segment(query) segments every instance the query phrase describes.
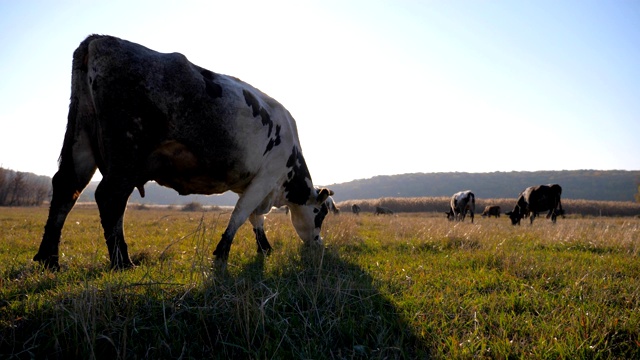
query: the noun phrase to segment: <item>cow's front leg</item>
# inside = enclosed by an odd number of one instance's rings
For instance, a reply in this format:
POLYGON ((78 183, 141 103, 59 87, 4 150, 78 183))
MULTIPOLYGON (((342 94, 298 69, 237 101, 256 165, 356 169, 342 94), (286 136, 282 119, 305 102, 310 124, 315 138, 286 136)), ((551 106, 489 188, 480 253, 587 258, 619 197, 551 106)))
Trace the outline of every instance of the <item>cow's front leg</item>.
POLYGON ((227 262, 231 246, 236 233, 239 227, 245 222, 249 215, 244 213, 239 207, 239 205, 242 195, 233 211, 228 225, 213 253, 215 257, 216 262, 219 267, 224 268, 226 267, 227 262))
MULTIPOLYGON (((266 179, 263 183, 260 178, 256 177, 247 189, 240 196, 233 211, 227 227, 213 253, 216 258, 216 261, 221 268, 225 268, 232 243, 238 229, 249 217, 252 213, 263 213, 260 211, 268 202, 266 199, 271 189, 268 185, 271 182, 266 179)), ((264 238, 266 243, 266 235, 264 238)))
POLYGON ((256 239, 257 245, 257 250, 258 254, 269 255, 272 249, 268 241, 266 234, 264 230, 264 225, 265 215, 253 213, 249 218, 250 222, 251 222, 256 239))
POLYGON ((128 253, 128 249, 124 235, 123 222, 127 201, 134 188, 133 184, 129 184, 123 180, 114 180, 113 177, 105 177, 98 186, 95 195, 99 210, 105 238, 108 249, 111 266, 112 269, 124 269, 134 267, 128 253))

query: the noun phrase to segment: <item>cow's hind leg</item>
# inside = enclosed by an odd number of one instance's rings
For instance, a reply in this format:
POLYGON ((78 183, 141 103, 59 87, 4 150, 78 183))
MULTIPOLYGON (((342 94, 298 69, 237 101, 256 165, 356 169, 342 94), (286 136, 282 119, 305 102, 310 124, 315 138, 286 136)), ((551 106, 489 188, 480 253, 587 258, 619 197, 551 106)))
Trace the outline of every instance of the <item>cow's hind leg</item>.
POLYGON ((129 268, 134 266, 129 256, 127 245, 125 241, 123 225, 124 215, 128 199, 135 187, 133 183, 118 177, 117 178, 106 176, 99 184, 95 194, 96 200, 99 210, 107 246, 112 269, 122 269, 129 268))
POLYGON ((253 213, 249 218, 250 221, 253 227, 253 230, 256 237, 257 247, 257 253, 262 254, 269 255, 272 249, 268 241, 266 234, 264 230, 264 223, 265 215, 253 213))
POLYGON ((32 260, 42 263, 47 268, 54 270, 59 270, 59 246, 62 229, 69 213, 75 204, 79 196, 90 180, 92 176, 87 176, 79 179, 74 172, 65 171, 65 169, 60 169, 54 176, 52 180, 53 194, 50 205, 48 218, 45 225, 44 234, 37 253, 32 260))
MULTIPOLYGON (((96 165, 87 141, 81 136, 75 139, 75 143, 71 144, 71 135, 67 134, 61 155, 59 168, 52 180, 52 187, 53 193, 48 216, 44 230, 44 234, 37 253, 32 260, 42 263, 47 268, 54 270, 59 270, 59 246, 62 229, 69 213, 83 190, 88 184, 96 170, 96 165)), ((74 129, 67 129, 68 133, 74 129)))

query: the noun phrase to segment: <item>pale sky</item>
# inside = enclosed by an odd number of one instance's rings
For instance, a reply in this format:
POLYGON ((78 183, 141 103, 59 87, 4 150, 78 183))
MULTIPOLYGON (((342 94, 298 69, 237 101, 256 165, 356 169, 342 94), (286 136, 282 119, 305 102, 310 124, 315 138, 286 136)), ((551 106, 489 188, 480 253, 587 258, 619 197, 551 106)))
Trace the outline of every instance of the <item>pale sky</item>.
POLYGON ((296 119, 304 155, 316 185, 327 185, 375 176, 420 172, 480 172, 594 169, 640 170, 640 0, 582 1, 452 0, 424 1, 159 1, 64 1, 0 0, 0 166, 14 170, 54 176, 65 129, 69 101, 72 52, 89 33, 114 35, 159 51, 184 53, 192 62, 215 72, 236 76, 265 92, 283 104, 296 119))

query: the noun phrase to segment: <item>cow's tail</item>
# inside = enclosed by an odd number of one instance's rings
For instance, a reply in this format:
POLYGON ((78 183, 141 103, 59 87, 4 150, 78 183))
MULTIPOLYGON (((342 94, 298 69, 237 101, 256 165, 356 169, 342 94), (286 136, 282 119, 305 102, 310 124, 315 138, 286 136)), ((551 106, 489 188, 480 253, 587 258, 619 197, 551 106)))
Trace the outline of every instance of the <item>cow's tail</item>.
POLYGON ((557 202, 560 212, 563 212, 561 201, 562 188, 558 185, 557 202))
MULTIPOLYGON (((62 149, 58 160, 60 171, 73 171, 74 164, 73 157, 73 147, 80 125, 80 104, 82 96, 87 96, 88 92, 88 70, 89 44, 94 40, 104 36, 95 35, 91 35, 84 40, 74 52, 73 56, 72 69, 71 94, 69 110, 66 129, 62 149)), ((85 130, 96 130, 87 128, 85 123, 85 130)))
POLYGON ((473 193, 469 193, 470 195, 470 200, 471 204, 470 208, 471 212, 470 211, 471 220, 472 224, 474 220, 475 206, 475 196, 473 193))

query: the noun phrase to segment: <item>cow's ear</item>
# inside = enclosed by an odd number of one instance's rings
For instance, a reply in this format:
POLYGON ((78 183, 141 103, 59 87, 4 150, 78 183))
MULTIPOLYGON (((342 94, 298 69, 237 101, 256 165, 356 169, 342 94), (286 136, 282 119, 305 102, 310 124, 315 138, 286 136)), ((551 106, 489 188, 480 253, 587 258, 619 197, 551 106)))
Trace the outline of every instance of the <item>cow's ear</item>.
POLYGON ((318 194, 316 198, 317 203, 322 203, 327 200, 328 197, 334 194, 335 193, 331 190, 324 188, 323 188, 318 191, 318 194))

